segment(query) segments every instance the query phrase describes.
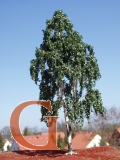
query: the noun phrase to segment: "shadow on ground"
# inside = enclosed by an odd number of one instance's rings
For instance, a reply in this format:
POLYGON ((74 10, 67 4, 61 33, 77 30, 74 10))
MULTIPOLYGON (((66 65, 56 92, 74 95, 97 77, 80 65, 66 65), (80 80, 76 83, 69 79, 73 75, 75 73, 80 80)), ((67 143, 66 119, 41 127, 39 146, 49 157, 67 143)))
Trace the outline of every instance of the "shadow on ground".
POLYGON ((27 150, 23 151, 13 151, 13 153, 16 153, 20 155, 33 156, 45 156, 53 158, 60 156, 58 157, 65 155, 63 154, 67 153, 67 150, 51 150, 53 151, 47 150, 34 150, 36 151, 32 150, 27 150))

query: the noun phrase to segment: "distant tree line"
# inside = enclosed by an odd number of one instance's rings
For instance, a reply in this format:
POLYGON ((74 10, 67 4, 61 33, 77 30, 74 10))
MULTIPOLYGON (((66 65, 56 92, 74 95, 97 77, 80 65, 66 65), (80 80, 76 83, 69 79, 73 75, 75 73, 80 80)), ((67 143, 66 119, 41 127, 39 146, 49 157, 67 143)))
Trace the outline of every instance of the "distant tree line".
MULTIPOLYGON (((102 138, 100 144, 102 146, 106 145, 105 141, 107 140, 107 142, 111 145, 109 146, 114 146, 113 142, 113 138, 111 141, 111 133, 114 132, 115 129, 120 127, 120 110, 114 106, 110 108, 109 108, 106 113, 106 118, 104 118, 100 115, 96 116, 93 112, 93 114, 90 118, 90 124, 87 125, 82 128, 82 131, 85 132, 95 132, 99 134, 102 138)), ((66 125, 64 121, 60 122, 62 123, 57 122, 57 132, 64 132, 65 136, 63 139, 59 134, 57 141, 57 146, 62 149, 67 145, 67 140, 66 125)), ((10 127, 8 126, 4 126, 0 131, 0 150, 2 150, 4 144, 4 140, 6 139, 11 140, 11 136, 10 127)), ((47 129, 45 128, 39 129, 38 127, 34 127, 32 128, 25 126, 22 132, 22 134, 25 136, 31 135, 35 135, 47 132, 47 129)), ((80 126, 78 125, 76 125, 76 129, 75 130, 73 125, 72 128, 72 138, 74 138, 76 134, 76 132, 79 132, 80 130, 80 126)))

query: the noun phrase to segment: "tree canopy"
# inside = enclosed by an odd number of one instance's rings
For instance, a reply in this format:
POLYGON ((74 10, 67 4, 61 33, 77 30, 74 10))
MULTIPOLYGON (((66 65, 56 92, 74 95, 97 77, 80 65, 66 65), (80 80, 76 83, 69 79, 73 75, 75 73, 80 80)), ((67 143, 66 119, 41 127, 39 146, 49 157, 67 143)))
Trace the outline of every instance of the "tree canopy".
MULTIPOLYGON (((96 113, 98 112, 103 114, 104 109, 102 101, 100 92, 96 89, 94 89, 95 83, 101 76, 97 62, 97 60, 94 55, 95 54, 92 46, 87 44, 83 42, 82 37, 79 33, 73 30, 73 25, 65 14, 61 10, 57 10, 54 14, 51 20, 46 20, 46 26, 47 24, 46 30, 43 30, 44 35, 43 42, 40 46, 40 48, 36 48, 36 54, 35 52, 36 59, 31 61, 30 72, 32 78, 36 84, 40 82, 39 86, 40 92, 39 99, 50 100, 52 104, 53 115, 58 115, 58 110, 61 106, 60 105, 60 89, 62 85, 62 80, 64 80, 64 92, 66 97, 66 101, 72 105, 68 105, 68 109, 72 112, 69 112, 72 120, 76 120, 79 122, 83 122, 84 112, 87 119, 89 119, 91 109, 92 105, 96 113), (86 94, 84 100, 80 101, 80 99, 83 95, 83 90, 86 89, 86 94), (42 75, 40 80, 39 73, 42 75), (57 98, 57 100, 54 100, 55 95, 57 98)), ((42 115, 51 115, 48 111, 46 108, 41 108, 42 115)), ((43 121, 43 116, 41 120, 43 121)))
POLYGON ((79 124, 82 128, 84 121, 84 116, 89 120, 91 111, 94 110, 96 114, 100 113, 103 117, 106 110, 103 106, 101 95, 98 89, 95 89, 95 85, 97 80, 101 78, 99 67, 95 56, 94 49, 91 45, 84 43, 82 36, 78 32, 73 29, 73 25, 65 13, 64 15, 62 9, 54 12, 52 19, 46 21, 46 28, 43 32, 43 42, 40 46, 40 48, 36 48, 35 54, 36 58, 31 61, 30 69, 30 73, 31 77, 39 87, 40 92, 39 97, 40 100, 50 100, 52 105, 52 109, 53 113, 51 114, 46 108, 42 107, 41 108, 42 117, 41 120, 47 123, 43 116, 58 116, 58 110, 63 106, 65 114, 68 118, 69 122, 79 124))

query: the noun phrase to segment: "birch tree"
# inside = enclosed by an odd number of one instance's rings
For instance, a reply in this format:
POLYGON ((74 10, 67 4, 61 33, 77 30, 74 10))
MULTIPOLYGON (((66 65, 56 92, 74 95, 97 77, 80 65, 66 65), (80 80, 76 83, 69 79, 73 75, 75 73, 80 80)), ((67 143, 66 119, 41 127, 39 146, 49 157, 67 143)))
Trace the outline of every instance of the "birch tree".
POLYGON ((84 116, 89 120, 91 111, 94 110, 96 114, 100 113, 103 117, 106 110, 103 106, 101 95, 99 91, 94 88, 96 82, 101 76, 95 55, 93 47, 91 45, 84 43, 82 36, 78 32, 73 29, 73 25, 65 13, 64 15, 62 9, 54 12, 52 19, 46 21, 46 28, 43 32, 43 41, 39 48, 36 48, 35 55, 35 59, 31 60, 30 69, 30 73, 31 77, 39 87, 40 92, 39 93, 39 100, 50 100, 52 105, 52 109, 53 113, 52 114, 45 108, 41 106, 41 110, 42 116, 41 121, 44 121, 48 126, 46 119, 43 118, 43 116, 58 116, 58 111, 62 106, 64 112, 68 141, 68 154, 72 154, 76 153, 72 151, 72 124, 80 124, 81 129, 84 122, 84 116))

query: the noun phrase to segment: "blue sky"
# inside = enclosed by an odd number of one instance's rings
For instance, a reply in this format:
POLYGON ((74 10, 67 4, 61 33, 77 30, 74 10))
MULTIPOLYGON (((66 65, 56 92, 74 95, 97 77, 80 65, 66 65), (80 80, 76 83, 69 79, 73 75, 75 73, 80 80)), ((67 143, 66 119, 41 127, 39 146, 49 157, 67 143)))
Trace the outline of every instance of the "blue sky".
MULTIPOLYGON (((24 101, 31 100, 37 100, 39 96, 39 91, 38 86, 35 85, 34 81, 31 80, 29 71, 30 63, 31 59, 35 59, 35 48, 40 46, 42 42, 43 36, 42 29, 47 28, 45 23, 47 19, 51 19, 54 12, 59 9, 63 9, 63 13, 67 14, 74 26, 74 29, 80 33, 83 37, 84 42, 93 45, 95 51, 95 55, 98 60, 100 70, 102 77, 96 84, 96 88, 101 92, 102 97, 104 106, 108 109, 114 105, 118 108, 120 105, 120 55, 119 51, 120 37, 120 0, 105 0, 107 1, 101 0, 80 0, 72 1, 68 0, 62 1, 54 0, 50 1, 44 0, 45 1, 39 0, 10 0, 12 1, 5 0, 1 0, 0 3, 0 71, 0 75, 1 79, 0 88, 0 97, 1 101, 0 108, 0 129, 5 126, 9 126, 11 113, 16 106, 24 101)), ((35 105, 24 109, 21 115, 20 122, 20 127, 21 129, 26 126, 32 127, 36 126, 39 128, 44 128, 46 123, 40 122, 41 115, 39 106, 35 105)), ((64 120, 64 116, 61 111, 59 121, 64 120)))

